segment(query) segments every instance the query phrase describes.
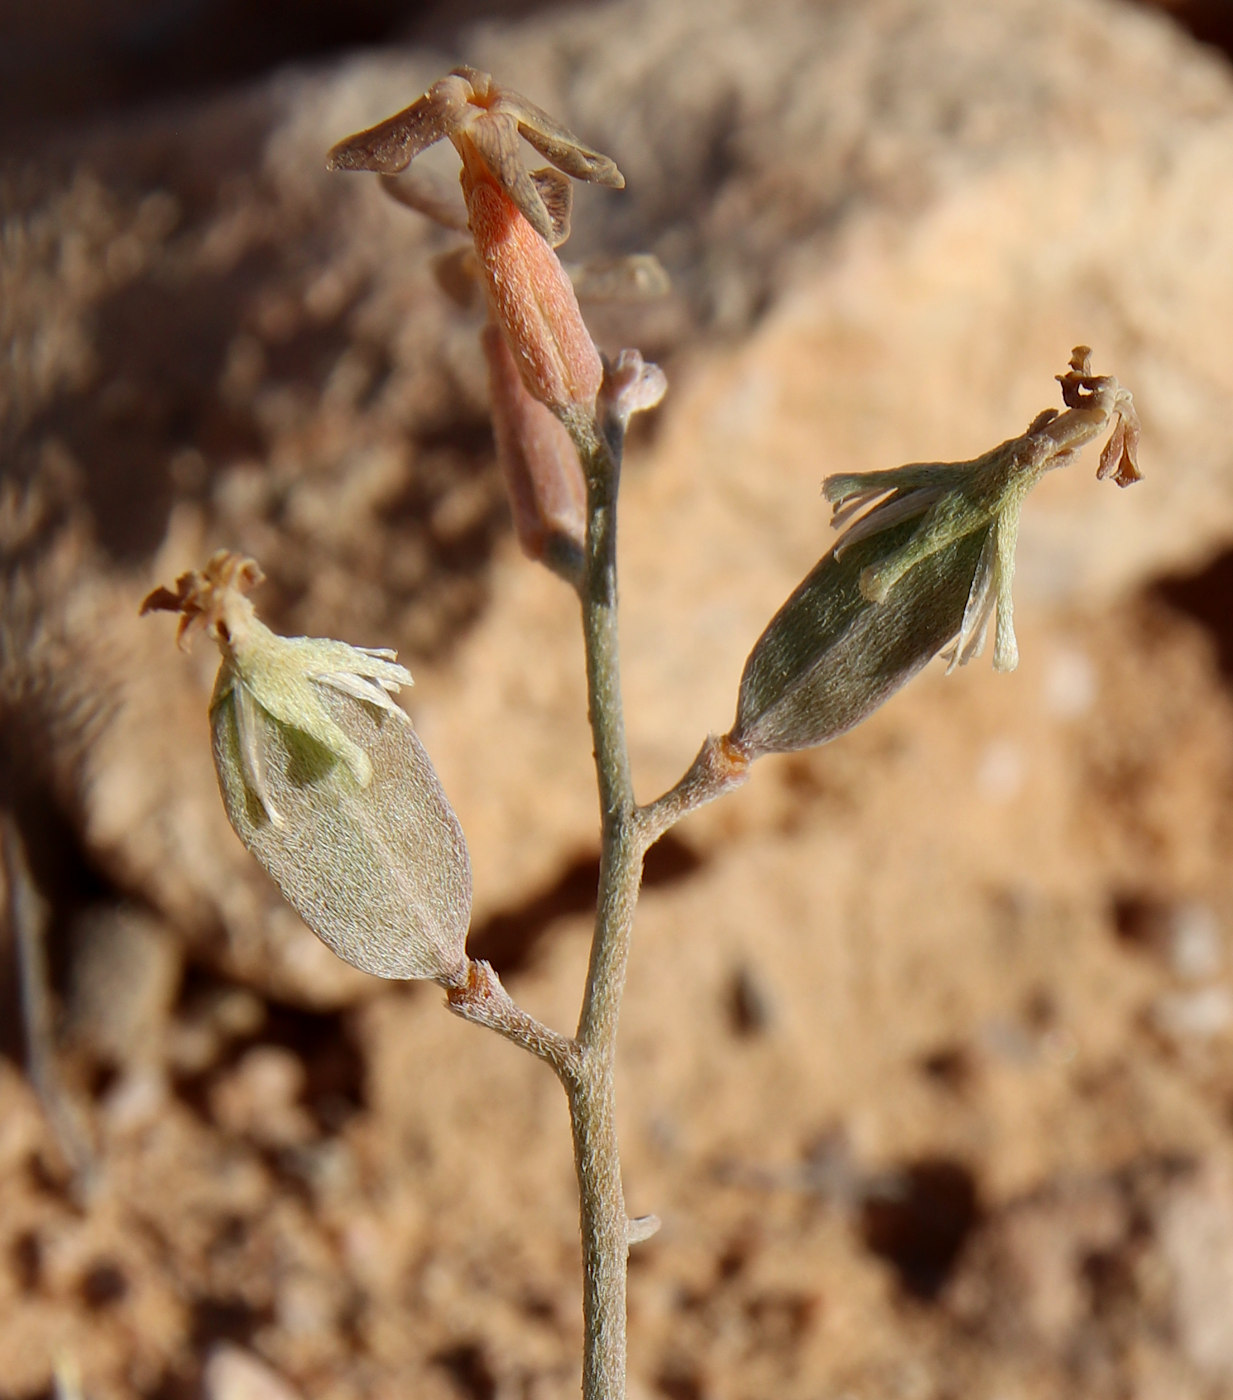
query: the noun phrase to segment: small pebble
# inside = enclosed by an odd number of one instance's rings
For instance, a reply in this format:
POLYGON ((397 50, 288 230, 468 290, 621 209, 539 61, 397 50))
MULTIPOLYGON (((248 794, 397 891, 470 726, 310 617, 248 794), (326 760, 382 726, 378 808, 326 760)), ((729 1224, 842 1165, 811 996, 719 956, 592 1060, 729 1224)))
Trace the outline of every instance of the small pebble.
POLYGON ((1226 1032, 1233 1023, 1233 992, 1223 985, 1212 985, 1191 991, 1171 993, 1158 997, 1151 1007, 1151 1019, 1158 1030, 1176 1040, 1212 1038, 1226 1032))
POLYGON ((208 1358, 203 1375, 202 1400, 300 1400, 300 1394, 267 1365, 249 1352, 228 1344, 222 1344, 215 1347, 208 1358))
POLYGON ((1205 904, 1196 901, 1180 903, 1171 910, 1168 922, 1168 954, 1172 972, 1181 979, 1194 982, 1210 980, 1220 972, 1224 961, 1223 939, 1219 922, 1213 910, 1205 904))

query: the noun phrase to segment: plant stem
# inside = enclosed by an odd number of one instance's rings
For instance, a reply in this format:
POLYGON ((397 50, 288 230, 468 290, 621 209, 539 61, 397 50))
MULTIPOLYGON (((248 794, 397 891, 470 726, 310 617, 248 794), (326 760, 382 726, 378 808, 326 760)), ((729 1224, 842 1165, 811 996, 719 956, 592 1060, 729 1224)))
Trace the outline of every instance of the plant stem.
POLYGON ((608 436, 583 444, 582 455, 588 490, 588 525, 581 597, 590 719, 601 811, 601 849, 596 921, 585 993, 576 1039, 583 1055, 579 1073, 567 1082, 579 1191, 584 1270, 583 1400, 624 1400, 626 1360, 626 1286, 629 1228, 622 1187, 615 1115, 614 1068, 617 1030, 645 846, 638 831, 624 726, 620 681, 617 600, 616 513, 623 433, 610 422, 608 436))
POLYGON ((12 813, 0 810, 0 871, 7 886, 9 923, 14 933, 29 1076, 69 1170, 74 1195, 81 1203, 87 1199, 94 1181, 95 1165, 93 1148, 82 1114, 66 1092, 56 1060, 50 971, 47 951, 48 909, 37 890, 28 863, 25 845, 12 813))
POLYGON ((616 526, 623 429, 609 418, 603 438, 579 443, 588 487, 588 525, 581 595, 590 718, 601 810, 601 849, 597 911, 585 995, 575 1041, 582 1057, 576 1073, 562 1077, 569 1098, 579 1190, 584 1269, 584 1400, 624 1400, 626 1368, 626 1286, 631 1227, 623 1195, 615 1111, 614 1069, 617 1032, 644 856, 649 846, 684 814, 745 780, 747 760, 722 739, 709 738, 683 780, 650 807, 639 809, 634 800, 624 725, 619 662, 616 526))
POLYGON ((705 741, 690 768, 674 786, 653 802, 637 809, 636 815, 643 845, 646 850, 669 829, 689 813, 744 783, 748 777, 750 760, 727 736, 717 737, 711 734, 705 741))
POLYGON ((597 909, 585 993, 576 1036, 571 1040, 541 1025, 514 1004, 488 963, 470 962, 464 982, 447 988, 450 1009, 464 1018, 491 1028, 550 1064, 563 1082, 569 1103, 579 1195, 584 1274, 583 1400, 624 1400, 626 1384, 626 1298, 628 1251, 632 1239, 645 1239, 659 1224, 652 1216, 631 1224, 625 1208, 616 1125, 614 1071, 617 1033, 643 861, 647 848, 682 816, 745 780, 747 759, 725 739, 709 738, 679 784, 644 809, 635 804, 624 726, 619 663, 616 527, 623 427, 611 417, 600 434, 592 424, 570 424, 587 480, 588 518, 585 552, 577 578, 585 643, 588 703, 601 812, 601 844, 597 909))

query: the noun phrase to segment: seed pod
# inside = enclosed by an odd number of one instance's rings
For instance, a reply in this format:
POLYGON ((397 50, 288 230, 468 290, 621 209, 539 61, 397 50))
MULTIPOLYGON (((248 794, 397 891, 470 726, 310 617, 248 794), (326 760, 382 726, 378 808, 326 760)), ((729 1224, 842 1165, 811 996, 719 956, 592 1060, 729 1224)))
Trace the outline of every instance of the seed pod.
POLYGON ((1020 434, 970 462, 912 464, 891 470, 832 476, 823 485, 837 524, 868 507, 799 586, 769 624, 747 660, 741 682, 737 718, 728 740, 747 757, 823 744, 859 723, 951 642, 950 670, 980 655, 995 608, 994 668, 1012 671, 1018 663, 1011 592, 1020 512, 1026 495, 1045 472, 1071 462, 1085 443, 1111 429, 1098 474, 1124 486, 1140 479, 1136 458, 1139 427, 1131 396, 1112 376, 1093 376, 1087 346, 1073 351, 1068 374, 1059 377, 1067 411, 1045 410, 1020 434))
POLYGON ((907 521, 852 546, 837 559, 832 552, 823 557, 775 615, 752 650, 742 675, 736 721, 728 738, 748 758, 823 744, 856 726, 913 677, 957 634, 984 543, 977 535, 966 536, 918 564, 884 603, 871 602, 861 591, 861 574, 889 547, 901 546, 911 537, 916 521, 907 521))
POLYGON ((245 592, 261 578, 253 562, 219 553, 202 572, 182 575, 175 593, 157 589, 142 608, 179 611, 182 631, 201 626, 217 640, 223 657, 210 706, 214 761, 227 816, 242 842, 265 868, 310 928, 343 960, 364 971, 387 978, 431 978, 452 986, 466 976, 465 940, 471 909, 471 869, 462 830, 409 719, 389 694, 412 679, 389 651, 360 649, 327 639, 277 637, 257 619, 245 592))
POLYGON ((279 722, 262 710, 244 686, 232 684, 223 667, 210 711, 215 763, 227 815, 241 841, 271 875, 308 926, 344 961, 374 975, 390 978, 429 978, 451 983, 466 973, 464 948, 471 908, 471 872, 464 836, 429 759, 410 722, 340 692, 323 693, 322 702, 334 724, 368 757, 373 776, 362 786, 345 760, 302 730, 279 722), (262 793, 251 784, 245 750, 258 754, 262 776, 262 793), (256 719, 255 741, 243 732, 256 719), (248 708, 255 714, 245 721, 238 717, 248 708))

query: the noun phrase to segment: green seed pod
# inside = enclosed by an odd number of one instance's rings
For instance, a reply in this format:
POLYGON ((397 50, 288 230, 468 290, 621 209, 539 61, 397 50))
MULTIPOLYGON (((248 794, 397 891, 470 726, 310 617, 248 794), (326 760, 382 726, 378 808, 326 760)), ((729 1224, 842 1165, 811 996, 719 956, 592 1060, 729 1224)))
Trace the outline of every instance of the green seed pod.
POLYGON ((341 959, 362 970, 386 978, 429 978, 452 982, 465 972, 464 946, 471 908, 471 870, 462 831, 412 724, 368 703, 336 692, 321 697, 330 718, 371 762, 372 777, 362 786, 346 760, 306 732, 272 718, 222 668, 211 709, 214 760, 229 821, 246 847, 270 874, 303 919, 341 959), (262 790, 252 784, 245 751, 260 755, 262 790), (255 718, 256 737, 244 733, 255 718))
POLYGON ((412 679, 390 652, 359 649, 333 640, 279 637, 258 621, 244 592, 261 577, 252 562, 221 553, 202 572, 182 576, 175 593, 158 589, 145 606, 181 612, 181 631, 201 625, 218 641, 223 657, 210 707, 214 760, 224 804, 232 827, 311 929, 343 960, 364 971, 387 978, 430 978, 452 986, 466 977, 465 941, 471 910, 471 871, 463 832, 409 719, 389 694, 412 679))
POLYGON ((728 739, 748 757, 815 746, 833 739, 862 721, 916 674, 956 635, 984 543, 978 536, 966 536, 918 564, 884 604, 869 601, 861 591, 861 575, 890 548, 901 546, 911 537, 916 521, 907 521, 852 546, 838 558, 828 552, 776 613, 750 654, 741 679, 737 717, 728 739))
POLYGON ((838 524, 869 506, 797 588, 764 631, 747 660, 741 682, 736 722, 727 740, 748 758, 823 744, 861 722, 950 643, 950 670, 978 656, 996 607, 994 669, 1013 670, 1018 662, 1011 589, 1020 510, 1026 495, 1046 471, 1070 463, 1083 445, 1111 428, 1098 473, 1126 486, 1140 478, 1135 459, 1139 426, 1130 395, 1114 378, 1092 376, 1087 347, 1076 347, 1067 374, 1059 377, 1067 411, 1046 410, 1023 433, 970 462, 913 464, 892 470, 830 477, 823 485, 838 524))

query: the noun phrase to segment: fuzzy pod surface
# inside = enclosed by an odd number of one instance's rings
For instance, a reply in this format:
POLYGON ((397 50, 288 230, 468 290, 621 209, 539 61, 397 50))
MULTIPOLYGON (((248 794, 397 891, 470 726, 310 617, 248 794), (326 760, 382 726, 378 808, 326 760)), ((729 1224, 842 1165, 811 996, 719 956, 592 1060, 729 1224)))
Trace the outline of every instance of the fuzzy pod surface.
POLYGON ((224 665, 210 706, 214 761, 227 816, 244 845, 273 878, 305 922, 340 958, 361 970, 387 979, 429 978, 451 983, 465 975, 465 941, 473 898, 470 863, 464 835, 423 746, 407 717, 323 688, 319 696, 330 717, 371 760, 371 778, 363 784, 342 756, 301 729, 280 721, 258 707, 255 719, 264 793, 258 794, 249 779, 251 764, 242 750, 238 705, 254 703, 224 665))
POLYGON ((728 738, 749 758, 821 745, 853 728, 910 680, 958 634, 988 530, 973 530, 913 566, 882 603, 871 601, 861 591, 861 573, 910 539, 919 522, 910 518, 849 546, 838 559, 828 551, 773 617, 749 655, 741 679, 736 720, 728 738))

